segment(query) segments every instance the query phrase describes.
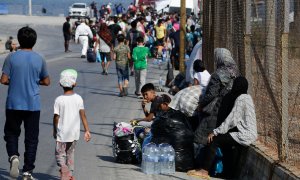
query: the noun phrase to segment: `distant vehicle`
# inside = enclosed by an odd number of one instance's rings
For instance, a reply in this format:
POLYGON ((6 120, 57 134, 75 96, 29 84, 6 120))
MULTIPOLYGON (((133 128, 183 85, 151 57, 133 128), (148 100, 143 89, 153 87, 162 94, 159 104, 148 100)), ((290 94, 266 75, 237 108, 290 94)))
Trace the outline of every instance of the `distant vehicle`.
POLYGON ((75 4, 71 4, 73 5, 69 7, 69 17, 73 18, 82 17, 89 17, 90 15, 90 10, 89 6, 85 3, 73 3, 75 4))

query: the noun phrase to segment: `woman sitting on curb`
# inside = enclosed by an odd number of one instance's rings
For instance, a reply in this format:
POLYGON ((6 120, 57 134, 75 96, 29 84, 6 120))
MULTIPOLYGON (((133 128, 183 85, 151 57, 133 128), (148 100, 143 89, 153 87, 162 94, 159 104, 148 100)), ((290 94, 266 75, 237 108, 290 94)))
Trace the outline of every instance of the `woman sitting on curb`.
POLYGON ((251 96, 247 94, 248 84, 247 80, 243 77, 239 77, 234 80, 232 91, 238 88, 244 92, 235 99, 234 105, 230 113, 223 123, 217 128, 213 130, 213 132, 209 134, 207 139, 208 143, 208 150, 205 155, 205 158, 202 169, 196 170, 191 170, 186 173, 190 176, 209 179, 209 170, 213 163, 215 156, 217 147, 222 148, 230 147, 234 146, 239 147, 244 146, 248 146, 252 143, 257 139, 257 130, 256 121, 255 108, 251 96), (229 132, 232 128, 237 128, 237 131, 229 132))

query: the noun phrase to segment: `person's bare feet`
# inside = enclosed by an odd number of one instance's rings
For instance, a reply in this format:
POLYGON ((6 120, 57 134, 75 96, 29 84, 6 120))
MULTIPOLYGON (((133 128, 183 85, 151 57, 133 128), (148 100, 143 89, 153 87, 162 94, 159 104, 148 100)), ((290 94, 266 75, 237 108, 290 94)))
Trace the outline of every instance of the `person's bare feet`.
POLYGON ((187 172, 187 175, 199 178, 206 179, 210 179, 210 177, 208 173, 209 172, 203 169, 199 169, 201 170, 191 170, 187 172))

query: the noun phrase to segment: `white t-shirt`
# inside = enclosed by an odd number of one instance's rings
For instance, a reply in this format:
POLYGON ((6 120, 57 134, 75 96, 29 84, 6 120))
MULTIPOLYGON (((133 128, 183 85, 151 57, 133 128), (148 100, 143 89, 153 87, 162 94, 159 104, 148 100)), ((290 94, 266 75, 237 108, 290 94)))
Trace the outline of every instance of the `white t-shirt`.
POLYGON ((109 53, 110 52, 110 48, 103 39, 99 37, 100 44, 99 47, 100 52, 109 53))
POLYGON ((60 142, 72 142, 76 140, 79 140, 80 132, 80 120, 81 120, 79 111, 84 108, 83 100, 80 95, 79 95, 75 93, 71 95, 62 95, 56 98, 54 105, 54 114, 60 115, 59 116, 59 120, 57 130, 57 138, 56 140, 60 142))
POLYGON ((194 74, 194 79, 197 79, 199 81, 199 85, 204 88, 207 86, 210 80, 211 75, 210 74, 207 70, 202 71, 204 72, 198 72, 194 74))

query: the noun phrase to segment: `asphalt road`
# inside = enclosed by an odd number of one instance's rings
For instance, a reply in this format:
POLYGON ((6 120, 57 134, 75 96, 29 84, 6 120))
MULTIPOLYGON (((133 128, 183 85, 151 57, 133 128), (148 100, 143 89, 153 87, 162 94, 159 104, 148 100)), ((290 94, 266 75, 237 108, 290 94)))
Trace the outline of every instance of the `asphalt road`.
MULTIPOLYGON (((89 63, 84 59, 79 58, 80 54, 80 49, 79 45, 72 43, 70 49, 74 52, 68 53, 63 53, 63 42, 60 23, 64 20, 56 16, 58 24, 54 16, 51 20, 43 21, 34 24, 35 20, 27 18, 33 28, 37 31, 38 37, 38 41, 34 49, 45 57, 50 75, 51 81, 51 86, 41 88, 41 96, 42 106, 40 122, 40 128, 39 143, 35 170, 33 175, 40 180, 49 180, 58 179, 58 168, 56 164, 54 153, 55 147, 55 141, 52 137, 52 128, 53 106, 55 98, 63 93, 62 88, 58 84, 60 72, 67 68, 73 68, 77 70, 79 74, 77 84, 75 91, 83 97, 87 116, 91 131, 92 139, 89 143, 84 142, 82 135, 76 147, 75 156, 75 177, 79 180, 109 180, 154 179, 194 179, 189 177, 184 173, 178 173, 171 175, 146 175, 142 173, 139 166, 119 164, 115 163, 112 154, 111 142, 112 138, 112 126, 113 122, 129 121, 130 119, 143 117, 142 111, 140 107, 140 100, 133 94, 134 90, 134 78, 130 79, 129 97, 118 98, 117 79, 114 63, 112 63, 108 76, 101 75, 100 63, 89 63)), ((0 84, 0 138, 0 179, 9 179, 8 172, 9 168, 3 135, 3 131, 5 120, 5 105, 7 90, 6 86, 0 84)), ((16 37, 17 29, 27 23, 23 20, 15 19, 14 24, 7 22, 0 17, 0 33, 7 35, 12 35, 16 37)), ((149 66, 147 82, 157 83, 159 76, 166 73, 150 63, 149 66)), ((23 164, 24 142, 23 130, 19 141, 20 163, 20 169, 23 164)), ((0 57, 0 66, 2 67, 3 62, 7 54, 2 54, 0 57)))

